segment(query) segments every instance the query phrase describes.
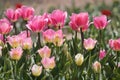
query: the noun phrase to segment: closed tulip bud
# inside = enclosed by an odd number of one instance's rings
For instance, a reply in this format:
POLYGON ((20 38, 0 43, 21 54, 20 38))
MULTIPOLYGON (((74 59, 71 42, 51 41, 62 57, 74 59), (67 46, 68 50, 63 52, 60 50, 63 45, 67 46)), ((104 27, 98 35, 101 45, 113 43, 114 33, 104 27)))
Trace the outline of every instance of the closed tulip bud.
POLYGON ((68 52, 68 45, 65 43, 63 47, 63 50, 65 54, 68 52))
POLYGON ((36 76, 37 77, 38 75, 39 77, 42 72, 42 66, 39 66, 35 64, 32 66, 31 72, 32 70, 32 75, 36 76))
POLYGON ((101 60, 106 56, 106 51, 104 50, 100 50, 99 57, 100 61, 101 60))
POLYGON ((79 66, 81 66, 84 60, 84 56, 82 54, 78 53, 75 57, 75 63, 79 66))
POLYGON ((93 63, 93 69, 95 73, 100 73, 101 69, 101 65, 100 62, 96 61, 93 63))
POLYGON ((12 49, 11 49, 10 53, 9 51, 11 59, 15 60, 19 60, 21 58, 23 51, 21 47, 16 48, 12 49))

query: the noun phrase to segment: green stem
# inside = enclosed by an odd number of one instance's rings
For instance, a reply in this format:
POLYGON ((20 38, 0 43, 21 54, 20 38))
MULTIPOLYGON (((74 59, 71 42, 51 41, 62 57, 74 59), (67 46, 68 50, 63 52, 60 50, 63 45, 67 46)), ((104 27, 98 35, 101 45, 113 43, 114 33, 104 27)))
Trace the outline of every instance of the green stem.
POLYGON ((103 31, 99 30, 99 49, 101 49, 102 45, 102 32, 103 31))
POLYGON ((75 31, 75 39, 77 42, 77 31, 75 31))
POLYGON ((39 32, 38 34, 38 40, 37 44, 38 42, 38 47, 41 48, 42 46, 41 45, 40 34, 39 32))
POLYGON ((119 62, 119 53, 117 51, 116 61, 117 63, 116 68, 118 68, 119 62))
POLYGON ((17 30, 16 23, 14 21, 13 26, 15 33, 16 36, 17 34, 17 30))
POLYGON ((84 45, 83 47, 84 39, 84 35, 81 28, 80 29, 81 37, 82 45, 81 43, 82 50, 82 54, 84 51, 84 45))
POLYGON ((99 73, 95 73, 96 78, 95 76, 96 79, 94 80, 99 80, 99 73))

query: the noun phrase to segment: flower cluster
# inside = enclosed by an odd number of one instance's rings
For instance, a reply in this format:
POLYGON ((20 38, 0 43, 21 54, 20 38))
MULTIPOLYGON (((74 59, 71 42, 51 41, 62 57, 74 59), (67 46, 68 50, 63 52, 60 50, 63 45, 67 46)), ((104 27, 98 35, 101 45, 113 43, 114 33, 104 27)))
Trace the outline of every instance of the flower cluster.
MULTIPOLYGON (((119 58, 117 57, 118 55, 112 58, 114 62, 109 63, 107 62, 109 57, 110 56, 114 54, 109 54, 111 50, 119 53, 120 49, 120 38, 116 39, 109 39, 109 44, 105 37, 105 40, 104 37, 104 31, 109 23, 111 21, 109 20, 108 20, 106 15, 102 15, 93 17, 91 22, 89 16, 90 16, 88 12, 72 13, 72 14, 69 19, 70 20, 69 25, 72 31, 75 36, 72 36, 72 39, 68 40, 65 36, 68 36, 64 34, 63 29, 66 28, 65 24, 66 20, 68 17, 68 15, 66 11, 59 10, 55 10, 54 9, 52 13, 45 13, 42 15, 35 15, 35 10, 31 7, 26 6, 22 5, 18 5, 15 10, 10 8, 5 11, 5 14, 6 18, 0 19, 0 58, 3 57, 3 59, 8 59, 3 61, 5 65, 5 61, 9 61, 10 63, 10 67, 12 64, 13 68, 7 72, 14 75, 15 75, 13 79, 18 80, 16 73, 20 77, 22 72, 24 76, 33 76, 28 79, 34 79, 33 75, 34 76, 40 80, 52 78, 50 79, 53 80, 53 76, 54 77, 58 80, 62 79, 64 76, 68 80, 78 80, 78 78, 82 79, 84 74, 85 79, 88 79, 88 76, 92 76, 97 73, 98 74, 102 73, 102 65, 103 67, 107 66, 112 63, 114 63, 116 67, 114 69, 118 69, 119 58), (98 32, 99 32, 97 36, 98 37, 92 36, 90 36, 90 32, 92 32, 91 26, 95 31, 94 35, 98 32), (71 76, 69 75, 73 75, 73 77, 68 78, 65 76, 71 76), (78 37, 77 33, 80 33, 80 38, 78 37), (88 72, 91 74, 87 74, 83 72, 88 72), (89 32, 87 36, 86 37, 87 32, 89 32), (90 70, 92 68, 93 72, 90 70), (80 69, 81 67, 81 71, 79 71, 80 69), (22 18, 22 21, 18 21, 21 20, 22 18), (16 25, 19 24, 20 26, 16 25), (4 53, 6 54, 1 54, 4 53), (10 58, 7 57, 9 56, 10 58), (82 76, 81 78, 79 77, 82 76)), ((103 71, 104 75, 106 71, 103 71)), ((19 80, 24 78, 22 77, 23 78, 19 78, 19 80)), ((3 66, 2 63, 1 66, 3 66)), ((0 68, 3 69, 5 68, 0 68)))

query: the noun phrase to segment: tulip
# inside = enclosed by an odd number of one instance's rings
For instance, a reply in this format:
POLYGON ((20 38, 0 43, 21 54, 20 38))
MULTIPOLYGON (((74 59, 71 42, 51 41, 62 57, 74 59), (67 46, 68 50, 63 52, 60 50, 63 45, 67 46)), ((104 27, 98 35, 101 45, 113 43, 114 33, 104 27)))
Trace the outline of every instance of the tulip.
POLYGON ((55 33, 55 31, 51 29, 49 29, 45 31, 44 30, 43 35, 44 40, 46 43, 50 43, 53 42, 54 37, 55 33))
POLYGON ((21 15, 24 20, 29 20, 33 17, 34 13, 34 9, 31 7, 26 6, 22 6, 21 9, 21 15))
POLYGON ((16 10, 17 9, 22 7, 22 4, 20 3, 16 3, 15 6, 16 10))
POLYGON ((7 40, 11 47, 15 48, 21 46, 22 38, 22 37, 17 36, 19 35, 15 35, 10 37, 9 35, 7 38, 7 40))
POLYGON ((111 15, 111 11, 109 10, 103 9, 102 11, 101 9, 101 13, 104 15, 109 16, 111 15))
POLYGON ((83 13, 75 14, 73 13, 71 17, 70 16, 70 20, 69 24, 72 29, 78 31, 80 31, 81 28, 83 32, 87 30, 89 26, 89 16, 87 12, 81 12, 83 13))
POLYGON ((20 59, 22 55, 23 51, 21 47, 19 47, 11 49, 10 53, 9 51, 10 57, 11 59, 16 60, 20 60, 20 59))
POLYGON ((54 45, 59 46, 61 46, 63 44, 64 40, 63 39, 63 35, 62 30, 58 30, 57 32, 56 30, 53 41, 54 45))
POLYGON ((43 16, 48 20, 47 23, 48 28, 52 27, 53 25, 51 17, 51 14, 44 13, 43 16))
POLYGON ((22 40, 22 45, 23 49, 28 49, 28 50, 32 48, 32 41, 31 37, 29 37, 22 40))
POLYGON ((96 61, 93 63, 93 69, 95 73, 100 73, 101 69, 101 65, 100 62, 96 61))
POLYGON ((51 51, 51 49, 49 47, 45 46, 44 47, 38 50, 39 55, 43 58, 48 57, 50 57, 51 51))
POLYGON ((15 22, 21 17, 21 9, 15 9, 17 10, 11 9, 7 9, 7 12, 6 10, 5 14, 10 21, 15 22))
POLYGON ((92 50, 94 48, 97 41, 91 38, 87 38, 89 39, 84 39, 84 48, 87 50, 92 50))
POLYGON ((36 76, 36 77, 41 75, 42 71, 42 66, 39 66, 35 64, 32 66, 31 72, 32 70, 32 75, 36 76))
POLYGON ((105 28, 107 25, 109 21, 107 21, 107 17, 105 15, 101 15, 101 16, 94 17, 93 19, 94 25, 96 28, 97 29, 101 30, 105 28))
POLYGON ((99 57, 100 61, 101 60, 106 56, 106 51, 104 50, 100 50, 99 57))
POLYGON ((44 58, 43 58, 41 62, 45 69, 53 69, 55 66, 55 57, 50 58, 46 57, 44 58))
POLYGON ((34 16, 34 18, 30 20, 26 26, 27 26, 27 28, 34 32, 38 32, 37 33, 42 31, 42 29, 46 26, 47 20, 48 19, 46 19, 42 16, 34 16))
POLYGON ((63 27, 65 23, 65 19, 67 18, 67 12, 64 12, 60 10, 55 10, 51 13, 50 17, 52 21, 52 23, 55 27, 60 29, 63 28, 63 27))
POLYGON ((75 57, 75 63, 79 66, 81 66, 84 60, 84 56, 82 54, 78 53, 75 57))
POLYGON ((109 40, 109 44, 110 48, 111 48, 115 51, 120 51, 120 38, 115 40, 111 39, 109 40))
POLYGON ((0 34, 7 34, 12 30, 12 26, 9 21, 5 18, 4 19, 0 19, 0 34))

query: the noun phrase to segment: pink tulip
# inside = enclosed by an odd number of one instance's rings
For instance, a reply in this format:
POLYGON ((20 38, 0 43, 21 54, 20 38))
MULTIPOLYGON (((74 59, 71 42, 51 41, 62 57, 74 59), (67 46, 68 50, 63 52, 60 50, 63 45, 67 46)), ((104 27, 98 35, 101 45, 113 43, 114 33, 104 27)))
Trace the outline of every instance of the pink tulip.
POLYGON ((11 47, 15 48, 21 46, 22 38, 22 37, 17 36, 19 35, 15 35, 10 37, 9 35, 7 38, 8 43, 12 46, 11 47))
POLYGON ((108 23, 107 18, 105 15, 100 15, 102 16, 98 16, 93 18, 94 26, 98 29, 102 30, 103 29, 107 26, 108 23))
POLYGON ((67 12, 64 12, 60 10, 55 10, 51 13, 50 17, 54 26, 57 28, 63 28, 64 24, 65 24, 65 20, 67 17, 67 12))
POLYGON ((30 20, 31 16, 32 18, 34 14, 34 9, 31 7, 26 6, 22 6, 21 8, 22 18, 25 20, 30 20))
POLYGON ((53 41, 54 45, 59 46, 61 46, 63 44, 64 40, 63 39, 63 35, 62 30, 59 30, 55 32, 54 39, 53 41))
POLYGON ((40 76, 40 75, 42 72, 42 66, 39 66, 35 64, 33 65, 31 70, 33 75, 36 76, 40 76))
POLYGON ((84 39, 84 48, 87 50, 92 50, 94 48, 97 41, 91 38, 87 38, 89 39, 84 39))
POLYGON ((44 13, 43 15, 48 21, 47 20, 47 25, 48 27, 52 27, 53 26, 51 16, 51 14, 44 13))
POLYGON ((32 43, 33 45, 31 37, 26 37, 28 38, 24 38, 22 41, 22 48, 24 49, 28 49, 28 50, 32 48, 32 43))
POLYGON ((101 69, 101 63, 97 61, 96 60, 93 64, 93 69, 95 73, 100 73, 101 69))
POLYGON ((53 42, 54 37, 55 33, 55 31, 51 29, 49 29, 44 32, 43 33, 43 37, 45 42, 48 43, 46 42, 50 43, 53 42))
POLYGON ((19 60, 21 58, 23 51, 21 47, 19 47, 17 48, 10 49, 12 50, 8 53, 10 53, 10 58, 14 60, 19 60))
POLYGON ((44 58, 43 58, 41 62, 45 69, 53 69, 55 66, 55 57, 50 58, 46 57, 44 58))
POLYGON ((104 50, 100 50, 99 57, 100 61, 101 60, 106 56, 106 51, 104 50))
POLYGON ((5 19, 0 19, 0 34, 7 34, 12 30, 12 26, 8 20, 4 18, 5 19))
POLYGON ((109 40, 109 46, 115 51, 120 51, 120 37, 119 39, 113 40, 114 39, 109 40))
POLYGON ((50 57, 51 51, 51 49, 49 47, 45 46, 44 47, 38 50, 39 55, 43 58, 48 57, 50 57))
POLYGON ((88 29, 89 25, 89 16, 87 12, 81 12, 83 13, 75 14, 73 13, 71 17, 70 16, 70 20, 69 24, 72 29, 77 31, 81 31, 79 30, 82 29, 82 31, 86 31, 88 29))
POLYGON ((41 32, 44 27, 46 26, 47 21, 48 20, 43 17, 45 16, 34 16, 34 18, 30 20, 26 26, 27 26, 27 28, 34 32, 41 32))
POLYGON ((15 22, 20 18, 21 14, 21 9, 17 9, 15 10, 11 9, 7 9, 7 12, 6 10, 5 14, 10 21, 15 22))

